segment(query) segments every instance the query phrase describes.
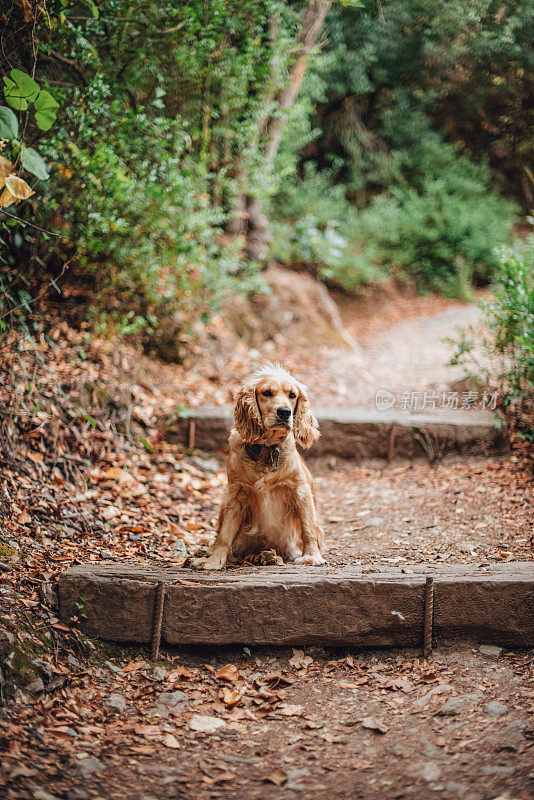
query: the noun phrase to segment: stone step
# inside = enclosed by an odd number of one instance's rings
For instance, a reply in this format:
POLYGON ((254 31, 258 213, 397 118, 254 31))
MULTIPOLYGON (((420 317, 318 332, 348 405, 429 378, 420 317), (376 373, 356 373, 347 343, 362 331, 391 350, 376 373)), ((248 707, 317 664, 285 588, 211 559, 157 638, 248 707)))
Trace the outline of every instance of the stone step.
POLYGON ((87 634, 122 643, 148 643, 151 639, 157 583, 166 583, 162 627, 162 641, 170 645, 350 645, 360 647, 418 646, 422 641, 426 575, 434 578, 434 635, 441 640, 465 639, 514 647, 534 646, 534 562, 512 562, 483 566, 461 565, 415 565, 370 569, 354 566, 309 567, 293 565, 283 567, 239 568, 216 572, 200 572, 181 568, 152 565, 111 564, 74 566, 61 574, 59 587, 61 620, 68 623, 76 616, 87 634))
MULTIPOLYGON (((497 427, 495 413, 485 410, 455 410, 427 412, 412 412, 400 409, 380 411, 370 408, 318 408, 314 409, 320 424, 321 438, 307 453, 311 456, 335 456, 346 459, 361 460, 377 458, 391 460, 398 458, 414 458, 428 456, 433 460, 447 453, 456 453, 467 456, 500 454, 508 451, 509 447, 505 427, 497 427)), ((223 451, 227 449, 227 441, 232 422, 232 405, 196 407, 187 417, 176 417, 166 425, 165 439, 169 442, 178 443, 208 451, 215 450, 223 451)))

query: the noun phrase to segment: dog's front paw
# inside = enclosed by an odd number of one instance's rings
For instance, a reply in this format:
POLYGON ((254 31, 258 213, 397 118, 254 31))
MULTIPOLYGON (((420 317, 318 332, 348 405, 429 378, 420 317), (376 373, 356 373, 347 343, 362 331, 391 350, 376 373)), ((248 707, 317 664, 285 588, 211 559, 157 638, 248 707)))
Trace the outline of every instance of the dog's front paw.
POLYGON ((218 570, 223 569, 226 563, 226 556, 217 554, 214 554, 207 558, 195 558, 191 559, 190 565, 193 569, 214 570, 218 570))
POLYGON ((327 563, 325 559, 319 553, 314 554, 305 554, 295 559, 294 562, 295 564, 310 565, 317 566, 324 565, 327 563))

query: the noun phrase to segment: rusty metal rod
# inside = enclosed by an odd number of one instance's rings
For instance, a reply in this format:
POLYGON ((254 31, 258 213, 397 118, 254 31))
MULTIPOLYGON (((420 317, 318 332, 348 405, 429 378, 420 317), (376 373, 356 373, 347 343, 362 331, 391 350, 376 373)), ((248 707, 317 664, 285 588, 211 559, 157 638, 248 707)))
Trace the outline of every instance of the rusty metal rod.
POLYGON ((423 643, 423 656, 427 659, 432 651, 433 619, 434 603, 434 579, 431 577, 427 577, 425 584, 424 622, 423 643))
POLYGON ((189 430, 188 445, 189 449, 194 449, 195 445, 196 424, 194 420, 190 420, 189 425, 189 430))
POLYGON ((159 650, 161 641, 161 637, 165 591, 166 586, 164 582, 158 582, 155 593, 154 610, 152 630, 151 649, 151 659, 157 659, 159 655, 159 650))

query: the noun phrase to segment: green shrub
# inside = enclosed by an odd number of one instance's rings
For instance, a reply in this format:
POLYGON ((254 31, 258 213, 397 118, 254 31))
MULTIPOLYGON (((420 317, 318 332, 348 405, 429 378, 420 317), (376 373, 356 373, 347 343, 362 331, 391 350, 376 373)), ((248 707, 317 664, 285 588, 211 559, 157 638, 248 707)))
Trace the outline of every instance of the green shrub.
MULTIPOLYGON (((239 255, 239 241, 223 250, 220 241, 225 214, 210 203, 208 192, 209 174, 205 165, 188 153, 189 138, 180 119, 150 118, 141 111, 127 108, 120 99, 112 99, 110 87, 96 77, 85 92, 76 91, 68 104, 62 124, 42 147, 53 166, 42 224, 54 224, 76 242, 75 262, 83 272, 93 274, 104 296, 122 292, 150 313, 149 325, 157 324, 157 318, 178 306, 184 320, 197 318, 214 304, 222 291, 230 285, 236 290, 248 287, 250 271, 244 270, 239 255), (57 198, 69 198, 58 206, 57 198)), ((126 324, 117 326, 128 333, 132 327, 126 324)))
MULTIPOLYGON (((514 421, 519 435, 534 441, 534 237, 523 243, 517 243, 512 247, 501 248, 497 254, 497 269, 495 274, 493 301, 482 303, 490 335, 484 337, 484 349, 497 367, 484 370, 484 380, 497 383, 505 407, 514 421)), ((465 331, 457 346, 457 351, 452 361, 471 367, 471 358, 476 332, 470 331, 469 336, 465 331)))

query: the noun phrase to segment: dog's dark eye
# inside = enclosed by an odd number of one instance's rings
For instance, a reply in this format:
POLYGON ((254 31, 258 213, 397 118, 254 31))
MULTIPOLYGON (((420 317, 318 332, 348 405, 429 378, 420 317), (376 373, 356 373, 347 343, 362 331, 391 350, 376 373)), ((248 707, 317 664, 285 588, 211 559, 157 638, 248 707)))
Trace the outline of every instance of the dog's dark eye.
POLYGON ((296 398, 296 393, 292 391, 289 394, 289 398, 292 399, 296 398))
POLYGON ((264 397, 272 397, 273 395, 272 391, 268 390, 264 390, 262 393, 264 397))

